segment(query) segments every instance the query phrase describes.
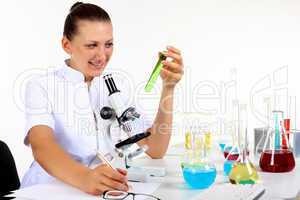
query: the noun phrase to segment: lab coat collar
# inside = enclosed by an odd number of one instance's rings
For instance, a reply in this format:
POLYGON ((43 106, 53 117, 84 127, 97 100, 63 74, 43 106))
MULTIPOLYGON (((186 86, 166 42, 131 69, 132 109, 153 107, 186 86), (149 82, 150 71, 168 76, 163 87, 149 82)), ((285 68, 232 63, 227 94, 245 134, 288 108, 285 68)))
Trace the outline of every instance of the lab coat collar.
POLYGON ((63 75, 66 80, 70 81, 75 83, 84 82, 84 76, 80 71, 76 70, 69 66, 68 67, 67 61, 68 63, 68 59, 67 58, 64 62, 62 70, 63 70, 63 75))
MULTIPOLYGON (((67 64, 68 60, 69 59, 66 59, 63 64, 63 69, 62 67, 63 73, 63 75, 65 79, 74 83, 84 83, 85 78, 82 72, 79 71, 71 67, 67 64)), ((101 74, 100 76, 96 77, 93 78, 92 83, 97 82, 99 82, 104 75, 101 74)))

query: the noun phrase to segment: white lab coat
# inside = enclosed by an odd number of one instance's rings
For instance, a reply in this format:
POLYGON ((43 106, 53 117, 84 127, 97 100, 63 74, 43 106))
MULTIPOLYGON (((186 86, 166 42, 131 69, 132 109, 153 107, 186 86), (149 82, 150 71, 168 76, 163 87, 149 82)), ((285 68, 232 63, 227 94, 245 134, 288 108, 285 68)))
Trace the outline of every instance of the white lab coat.
MULTIPOLYGON (((52 128, 57 141, 65 151, 71 155, 77 161, 87 165, 95 158, 95 153, 97 149, 104 155, 110 152, 104 141, 104 137, 101 133, 107 124, 107 121, 102 120, 100 116, 100 109, 104 106, 109 106, 108 98, 108 92, 102 76, 94 78, 89 88, 84 81, 84 77, 82 73, 68 66, 64 63, 62 67, 58 69, 41 76, 34 78, 28 82, 26 86, 25 99, 26 119, 25 138, 24 142, 28 145, 27 137, 28 131, 33 127, 37 125, 45 125, 52 128), (96 123, 94 117, 94 112, 96 115, 100 133, 96 138, 96 123)), ((46 183, 54 179, 34 160, 29 169, 23 178, 21 185, 23 187, 41 183, 46 183)), ((151 126, 151 120, 147 119, 143 114, 134 124, 134 132, 137 133, 143 132, 151 126)), ((126 91, 122 93, 126 103, 130 103, 124 95, 126 91)), ((115 78, 116 83, 119 88, 118 83, 115 78)))

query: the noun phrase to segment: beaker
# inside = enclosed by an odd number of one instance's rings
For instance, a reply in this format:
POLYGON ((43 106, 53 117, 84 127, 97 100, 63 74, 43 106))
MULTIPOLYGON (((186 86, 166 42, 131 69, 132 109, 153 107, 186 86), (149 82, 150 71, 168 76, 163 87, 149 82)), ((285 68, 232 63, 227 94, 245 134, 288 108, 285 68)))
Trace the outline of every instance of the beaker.
POLYGON ((191 131, 190 144, 191 144, 190 149, 186 149, 184 154, 182 158, 181 166, 184 179, 188 186, 192 188, 199 189, 203 189, 207 188, 213 184, 215 180, 216 176, 216 169, 215 165, 211 162, 210 155, 210 146, 207 140, 207 135, 205 131, 203 131, 200 127, 194 126, 191 131))
POLYGON ((295 161, 293 153, 287 137, 286 130, 284 124, 283 111, 278 110, 274 110, 272 113, 272 118, 270 123, 271 125, 268 130, 267 135, 263 149, 261 155, 259 164, 262 171, 275 173, 282 172, 288 172, 294 169, 295 165, 295 161))
POLYGON ((239 156, 236 161, 235 161, 229 174, 229 181, 233 184, 256 184, 259 179, 256 168, 254 166, 250 160, 249 157, 247 127, 247 109, 246 104, 239 104, 238 113, 238 129, 237 127, 238 135, 238 142, 237 151, 239 154, 239 156))

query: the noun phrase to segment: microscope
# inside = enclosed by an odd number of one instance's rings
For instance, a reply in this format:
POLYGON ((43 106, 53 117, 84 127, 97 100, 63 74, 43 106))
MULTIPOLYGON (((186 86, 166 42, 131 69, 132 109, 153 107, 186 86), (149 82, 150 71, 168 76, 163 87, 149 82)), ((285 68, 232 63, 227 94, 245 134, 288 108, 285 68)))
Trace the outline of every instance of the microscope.
POLYGON ((126 107, 124 103, 121 95, 121 91, 117 89, 115 82, 111 74, 108 74, 103 77, 109 93, 108 95, 108 99, 110 106, 103 107, 100 111, 100 115, 102 119, 106 120, 108 123, 104 131, 106 144, 112 154, 113 159, 114 163, 118 163, 118 167, 127 169, 128 173, 128 179, 134 181, 146 182, 149 176, 160 177, 165 176, 166 173, 165 168, 160 167, 138 166, 131 166, 128 162, 142 154, 148 150, 148 145, 139 146, 135 148, 138 145, 133 145, 141 140, 150 136, 151 132, 134 133, 133 123, 141 116, 134 107, 126 107))

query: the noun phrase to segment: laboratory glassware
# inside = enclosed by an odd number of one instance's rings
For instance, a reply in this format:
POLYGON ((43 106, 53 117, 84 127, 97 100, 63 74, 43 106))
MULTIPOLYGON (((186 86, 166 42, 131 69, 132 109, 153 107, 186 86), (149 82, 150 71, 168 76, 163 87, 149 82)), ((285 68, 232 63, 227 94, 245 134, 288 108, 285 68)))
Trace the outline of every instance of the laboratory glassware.
POLYGON ((199 189, 204 189, 210 187, 214 183, 216 176, 216 167, 212 162, 210 158, 210 144, 208 143, 207 134, 205 131, 198 126, 194 126, 191 130, 190 135, 190 143, 191 145, 189 149, 186 149, 184 154, 182 158, 181 166, 184 179, 188 186, 192 188, 199 189))
POLYGON ((256 169, 249 157, 248 143, 247 122, 247 108, 246 104, 239 104, 238 109, 238 125, 237 129, 238 133, 238 148, 239 156, 237 160, 235 161, 229 174, 229 181, 233 184, 256 184, 259 179, 259 177, 256 169))
POLYGON ((266 139, 264 145, 263 150, 260 157, 259 165, 262 171, 275 173, 292 171, 295 167, 295 160, 293 152, 289 143, 289 140, 286 133, 286 129, 284 125, 283 111, 278 110, 274 110, 272 113, 271 125, 268 130, 266 139))

